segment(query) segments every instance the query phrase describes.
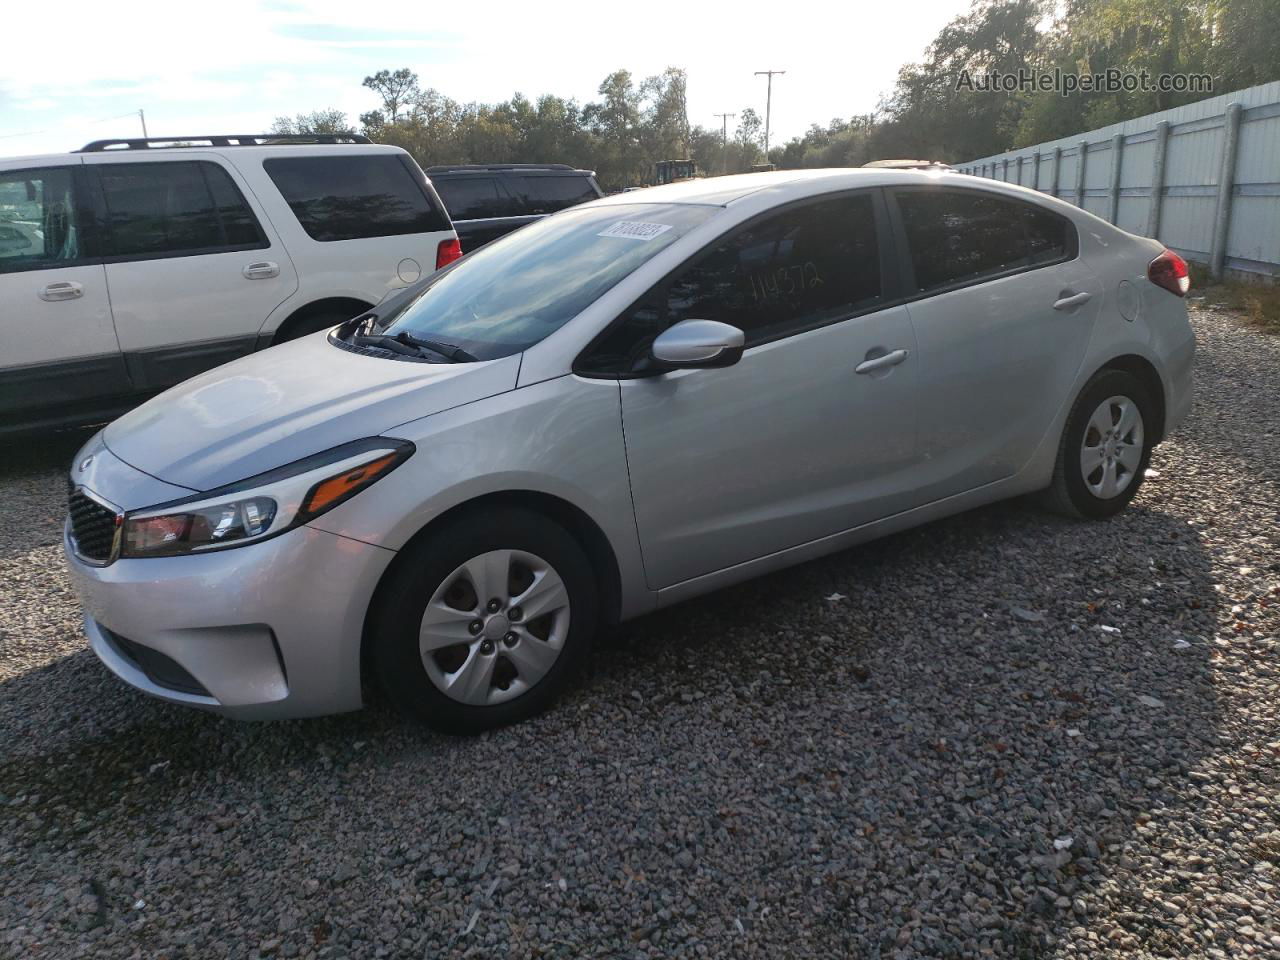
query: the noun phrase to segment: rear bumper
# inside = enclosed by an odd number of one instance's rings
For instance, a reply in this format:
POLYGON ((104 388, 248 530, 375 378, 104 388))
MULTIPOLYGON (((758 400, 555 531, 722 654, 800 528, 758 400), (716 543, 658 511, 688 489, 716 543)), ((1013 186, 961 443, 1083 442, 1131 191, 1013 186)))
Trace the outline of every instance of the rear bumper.
POLYGON ((313 716, 358 709, 362 704, 360 649, 365 614, 379 579, 395 555, 392 551, 305 526, 268 541, 236 549, 190 556, 120 560, 101 568, 76 560, 64 536, 68 568, 85 612, 85 629, 94 652, 113 673, 137 689, 159 698, 241 719, 271 719, 313 716))
POLYGON ((1186 324, 1186 338, 1168 357, 1167 368, 1168 380, 1165 422, 1163 436, 1168 437, 1181 427, 1189 415, 1193 405, 1194 385, 1193 378, 1195 347, 1195 338, 1189 324, 1186 324))

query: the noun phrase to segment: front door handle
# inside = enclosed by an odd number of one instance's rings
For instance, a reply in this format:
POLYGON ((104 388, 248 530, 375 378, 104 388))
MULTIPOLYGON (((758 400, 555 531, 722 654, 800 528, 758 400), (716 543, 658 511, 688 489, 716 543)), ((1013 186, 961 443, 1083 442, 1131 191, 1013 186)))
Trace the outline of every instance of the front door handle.
POLYGON ((1079 293, 1066 295, 1061 297, 1054 302, 1053 309, 1061 311, 1068 310, 1088 302, 1091 298, 1091 294, 1087 292, 1081 292, 1079 293))
POLYGON ((902 363, 908 356, 910 352, 906 349, 898 349, 877 357, 865 360, 854 368, 856 374, 867 374, 902 363))
POLYGON ((63 301, 81 298, 84 293, 82 284, 78 282, 54 282, 48 284, 40 290, 38 295, 40 299, 49 302, 63 301))
POLYGON ((249 264, 245 266, 242 272, 244 277, 248 279, 266 279, 278 277, 280 273, 280 269, 277 263, 269 261, 261 261, 249 264))

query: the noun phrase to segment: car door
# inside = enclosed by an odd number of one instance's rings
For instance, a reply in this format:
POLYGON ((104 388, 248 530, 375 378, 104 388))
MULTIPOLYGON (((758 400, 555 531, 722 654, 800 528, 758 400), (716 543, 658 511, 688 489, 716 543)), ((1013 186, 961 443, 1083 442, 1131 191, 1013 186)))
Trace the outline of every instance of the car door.
POLYGON ((1079 257, 1076 228, 1069 219, 1043 206, 983 191, 923 187, 895 189, 891 197, 900 240, 909 254, 905 265, 910 296, 908 306, 919 347, 919 444, 921 493, 926 500, 940 499, 1011 476, 1028 461, 1065 403, 1082 363, 1103 296, 1099 281, 1079 257))
POLYGON ((878 238, 884 215, 879 192, 865 191, 804 202, 760 217, 713 244, 635 305, 594 347, 597 357, 612 358, 620 372, 622 419, 636 521, 649 585, 658 589, 853 527, 899 510, 910 500, 908 475, 915 456, 915 341, 905 308, 887 307, 886 264, 878 238), (673 323, 692 318, 722 321, 744 330, 746 350, 738 363, 727 368, 683 370, 651 375, 643 369, 653 337, 673 323))
POLYGON ((70 406, 92 402, 97 398, 127 394, 130 388, 113 325, 104 268, 93 247, 91 224, 82 200, 80 159, 70 157, 33 166, 17 162, 0 163, 0 426, 27 424, 49 417, 70 406))
POLYGON ((182 154, 180 159, 141 156, 124 161, 109 154, 86 154, 85 163, 94 178, 104 237, 104 258, 116 330, 132 378, 139 391, 155 391, 254 350, 265 318, 297 288, 297 276, 292 263, 269 222, 252 208, 237 174, 214 154, 182 154))

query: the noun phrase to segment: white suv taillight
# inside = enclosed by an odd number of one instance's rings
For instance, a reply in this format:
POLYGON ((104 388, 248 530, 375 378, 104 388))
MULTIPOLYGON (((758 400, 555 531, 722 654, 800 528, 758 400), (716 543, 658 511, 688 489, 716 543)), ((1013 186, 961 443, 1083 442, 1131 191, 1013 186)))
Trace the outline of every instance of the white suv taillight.
POLYGON ((1186 296, 1190 288, 1189 270, 1186 261, 1173 251, 1167 249, 1150 263, 1147 276, 1151 282, 1180 297, 1186 296))
POLYGON ((460 241, 455 237, 440 242, 437 249, 436 268, 438 270, 460 258, 462 254, 460 241))

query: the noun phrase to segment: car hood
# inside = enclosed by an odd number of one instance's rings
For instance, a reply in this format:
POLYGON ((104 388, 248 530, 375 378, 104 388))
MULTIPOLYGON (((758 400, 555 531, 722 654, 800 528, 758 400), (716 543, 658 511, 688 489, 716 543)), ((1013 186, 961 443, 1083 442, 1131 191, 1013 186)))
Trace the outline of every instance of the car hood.
POLYGON ((161 394, 110 424, 103 433, 104 445, 121 460, 165 482, 203 491, 232 483, 356 439, 379 435, 403 423, 514 389, 519 367, 519 355, 476 363, 425 363, 394 360, 351 352, 329 343, 323 332, 247 356, 193 378, 161 394))

